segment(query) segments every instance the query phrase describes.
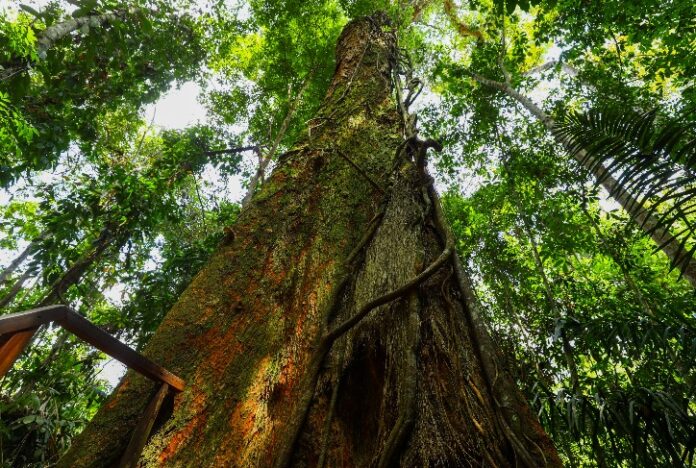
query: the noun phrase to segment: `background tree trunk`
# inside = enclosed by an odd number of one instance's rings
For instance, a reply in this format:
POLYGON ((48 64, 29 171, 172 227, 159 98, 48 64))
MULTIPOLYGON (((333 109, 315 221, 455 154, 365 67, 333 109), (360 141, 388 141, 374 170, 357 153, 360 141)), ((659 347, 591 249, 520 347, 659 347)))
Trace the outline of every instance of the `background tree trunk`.
POLYGON ((21 292, 24 284, 31 276, 32 274, 31 270, 26 270, 15 282, 9 290, 1 300, 0 298, 0 309, 2 309, 12 303, 12 302, 19 292, 21 292))
MULTIPOLYGON (((597 180, 602 180, 601 185, 622 207, 629 215, 633 221, 647 233, 670 260, 672 264, 677 265, 685 279, 696 289, 696 259, 685 260, 679 248, 680 242, 668 230, 658 227, 658 217, 650 214, 647 209, 627 192, 621 188, 617 181, 602 164, 598 164, 582 150, 575 153, 571 152, 578 163, 584 167, 597 180)), ((541 122, 551 134, 558 144, 567 149, 572 146, 568 138, 559 134, 556 129, 556 124, 552 117, 546 113, 528 98, 515 90, 508 84, 488 79, 472 73, 473 79, 483 85, 503 92, 518 102, 541 122)))
MULTIPOLYGON (((382 15, 349 22, 338 41, 336 72, 322 107, 310 122, 306 136, 279 160, 276 168, 241 214, 234 231, 174 306, 145 350, 147 355, 187 380, 187 388, 170 403, 170 417, 160 425, 145 450, 140 464, 184 466, 317 466, 320 457, 325 466, 561 466, 555 450, 503 368, 497 365, 496 351, 484 329, 461 265, 455 262, 430 177, 409 157, 420 152, 415 140, 404 142, 405 127, 391 94, 392 66, 396 58, 395 38, 382 15), (351 326, 346 326, 376 298, 388 296, 419 275, 425 277, 351 326)), ((63 459, 61 466, 103 466, 117 460, 156 385, 130 372, 63 459)))
POLYGON ((101 257, 106 250, 111 247, 116 239, 117 231, 110 225, 106 225, 100 232, 99 236, 93 241, 89 251, 87 252, 70 266, 51 286, 49 290, 38 305, 40 307, 64 302, 63 296, 70 287, 79 283, 83 276, 101 257))
POLYGON ((0 273, 0 286, 28 259, 35 251, 41 242, 48 237, 48 233, 44 232, 30 242, 24 250, 0 273))

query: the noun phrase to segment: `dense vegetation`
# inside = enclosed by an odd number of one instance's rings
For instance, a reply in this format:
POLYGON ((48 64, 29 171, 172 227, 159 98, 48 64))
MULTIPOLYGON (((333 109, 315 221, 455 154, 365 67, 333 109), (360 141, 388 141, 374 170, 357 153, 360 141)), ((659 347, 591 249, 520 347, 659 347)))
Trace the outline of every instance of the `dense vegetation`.
MULTIPOLYGON (((696 129, 694 125, 696 9, 692 1, 457 1, 319 0, 288 2, 80 0, 5 7, 0 13, 0 302, 3 314, 54 303, 66 303, 133 347, 142 348, 174 302, 225 236, 232 234, 237 215, 283 153, 303 131, 323 124, 311 121, 334 70, 333 49, 342 27, 352 18, 381 9, 388 13, 400 40, 399 89, 418 117, 422 135, 439 139, 445 148, 430 164, 463 257, 502 355, 568 466, 692 466, 696 444, 696 302, 694 291, 696 129), (141 111, 171 88, 189 81, 200 83, 207 121, 181 129, 161 129, 146 122, 141 111), (242 181, 245 193, 229 193, 231 180, 242 181)), ((105 357, 56 330, 45 330, 0 385, 0 464, 44 466, 56 460, 103 402, 109 389, 100 373, 105 357)))

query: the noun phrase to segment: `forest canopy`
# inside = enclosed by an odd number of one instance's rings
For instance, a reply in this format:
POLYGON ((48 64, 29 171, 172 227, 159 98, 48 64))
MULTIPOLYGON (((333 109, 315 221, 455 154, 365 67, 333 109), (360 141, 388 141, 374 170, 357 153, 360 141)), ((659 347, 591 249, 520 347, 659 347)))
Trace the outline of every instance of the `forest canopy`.
MULTIPOLYGON (((389 89, 403 123, 432 148, 420 163, 434 180, 455 246, 505 372, 510 374, 567 466, 693 466, 696 447, 696 108, 696 5, 693 1, 469 0, 315 0, 278 2, 255 0, 28 0, 24 3, 0 2, 0 315, 63 303, 136 350, 145 349, 166 315, 217 250, 242 235, 237 221, 275 194, 273 173, 343 116, 326 108, 352 98, 348 89, 335 88, 337 42, 350 21, 380 12, 399 52, 390 58, 389 89), (147 111, 169 94, 187 86, 201 91, 196 98, 206 117, 177 128, 163 127, 147 111)), ((120 375, 109 377, 110 359, 59 328, 46 327, 0 382, 0 464, 5 467, 54 465, 106 401, 120 375)), ((343 150, 337 151, 361 179, 382 193, 387 187, 343 150)), ((259 223, 259 240, 274 230, 259 223)), ((324 196, 352 198, 348 190, 324 196)), ((302 203, 291 194, 286 204, 302 203)))

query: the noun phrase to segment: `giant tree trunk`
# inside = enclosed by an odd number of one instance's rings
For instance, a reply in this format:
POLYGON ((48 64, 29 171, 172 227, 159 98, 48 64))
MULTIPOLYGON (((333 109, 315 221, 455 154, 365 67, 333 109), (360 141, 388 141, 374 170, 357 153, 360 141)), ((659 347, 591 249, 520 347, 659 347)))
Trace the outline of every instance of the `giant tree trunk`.
MULTIPOLYGON (((277 167, 240 216, 231 235, 174 306, 147 347, 146 354, 184 378, 188 388, 174 398, 170 416, 150 439, 141 459, 142 466, 318 466, 342 467, 365 466, 560 466, 554 448, 496 358, 496 352, 478 316, 466 278, 451 249, 431 180, 408 156, 420 151, 414 138, 404 143, 405 128, 391 93, 392 66, 396 53, 395 40, 381 15, 349 22, 338 41, 336 73, 317 117, 310 121, 306 136, 278 161, 277 167)), ((61 466, 105 466, 119 459, 155 385, 130 372, 61 462, 61 466)))

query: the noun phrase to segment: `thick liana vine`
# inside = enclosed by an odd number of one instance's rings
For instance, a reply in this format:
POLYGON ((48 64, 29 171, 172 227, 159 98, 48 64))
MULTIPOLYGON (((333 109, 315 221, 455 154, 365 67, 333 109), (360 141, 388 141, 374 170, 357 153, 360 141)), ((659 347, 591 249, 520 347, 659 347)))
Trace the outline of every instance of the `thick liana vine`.
MULTIPOLYGON (((290 436, 286 439, 287 443, 281 448, 275 466, 281 468, 289 466, 292 457, 293 449, 299 437, 310 409, 319 375, 324 361, 337 339, 344 335, 362 321, 373 310, 408 294, 433 275, 451 256, 454 251, 453 237, 449 236, 444 249, 440 256, 419 274, 409 280, 399 287, 372 300, 363 305, 353 316, 336 325, 329 327, 328 319, 334 315, 341 296, 351 277, 348 271, 360 253, 369 243, 379 228, 379 222, 369 224, 364 236, 342 266, 338 270, 337 275, 341 278, 330 299, 327 304, 327 313, 323 314, 326 319, 323 333, 317 341, 314 354, 309 363, 308 369, 301 382, 299 404, 290 423, 290 436)), ((432 141, 422 142, 414 138, 410 138, 402 145, 420 148, 424 151, 429 147, 437 146, 432 141)), ((389 438, 396 443, 402 440, 404 436, 397 433, 389 438)), ((383 211, 376 215, 375 220, 382 219, 383 211)), ((403 161, 407 164, 413 165, 415 161, 403 161)), ((397 151, 397 157, 401 157, 402 151, 397 151)), ((431 184, 433 179, 428 179, 431 184)), ((402 166, 395 164, 398 168, 402 166)))

